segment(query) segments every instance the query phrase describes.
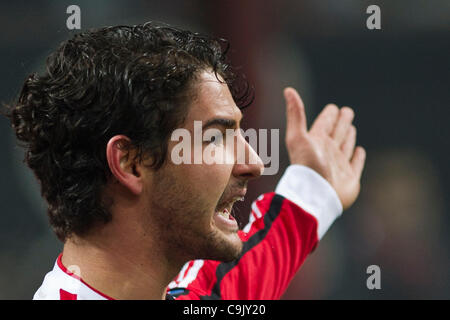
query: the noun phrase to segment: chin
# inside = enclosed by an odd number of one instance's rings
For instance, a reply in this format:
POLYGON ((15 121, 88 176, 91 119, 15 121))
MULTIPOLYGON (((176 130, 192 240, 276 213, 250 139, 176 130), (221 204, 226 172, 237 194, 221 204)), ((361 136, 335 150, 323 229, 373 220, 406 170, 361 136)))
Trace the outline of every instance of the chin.
POLYGON ((217 251, 216 252, 216 257, 212 260, 216 260, 225 262, 229 262, 237 259, 241 255, 243 247, 243 243, 236 231, 235 233, 224 235, 221 243, 216 246, 217 251))
POLYGON ((226 262, 230 262, 239 258, 242 252, 243 246, 242 240, 239 244, 239 247, 235 248, 235 250, 228 256, 224 259, 221 261, 226 262))

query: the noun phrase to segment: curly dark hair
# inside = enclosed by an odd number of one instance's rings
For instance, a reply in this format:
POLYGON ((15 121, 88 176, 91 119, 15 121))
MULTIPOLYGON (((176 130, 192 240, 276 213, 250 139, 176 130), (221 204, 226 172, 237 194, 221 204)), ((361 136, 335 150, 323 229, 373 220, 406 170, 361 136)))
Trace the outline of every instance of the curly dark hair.
POLYGON ((226 56, 229 46, 227 41, 172 27, 165 24, 149 22, 141 25, 104 27, 74 35, 72 39, 65 41, 47 59, 46 71, 41 75, 34 73, 27 77, 17 100, 7 108, 6 115, 9 119, 20 143, 25 149, 25 161, 40 182, 42 195, 48 203, 48 214, 51 226, 59 239, 63 242, 73 234, 80 235, 86 234, 97 223, 107 223, 112 218, 102 194, 111 174, 106 158, 106 144, 112 136, 122 134, 128 137, 139 161, 148 156, 152 159, 151 168, 156 171, 166 162, 169 137, 173 130, 184 122, 196 78, 202 71, 209 70, 222 77, 228 85, 236 103, 241 109, 253 102, 253 91, 243 76, 234 73, 226 56))

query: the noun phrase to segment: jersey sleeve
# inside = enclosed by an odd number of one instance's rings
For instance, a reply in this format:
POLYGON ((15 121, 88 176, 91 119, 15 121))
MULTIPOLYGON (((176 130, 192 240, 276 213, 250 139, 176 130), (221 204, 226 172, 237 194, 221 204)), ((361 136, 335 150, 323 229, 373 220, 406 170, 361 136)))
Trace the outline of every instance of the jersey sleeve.
POLYGON ((206 260, 195 260, 187 263, 176 278, 169 285, 168 290, 177 300, 188 299, 222 299, 226 300, 241 299, 279 299, 287 288, 290 282, 308 255, 312 251, 336 218, 342 213, 342 206, 334 190, 327 181, 314 171, 306 167, 298 165, 291 165, 286 171, 274 192, 261 195, 252 205, 248 224, 238 233, 243 243, 243 250, 238 259, 227 263, 218 261, 206 260))

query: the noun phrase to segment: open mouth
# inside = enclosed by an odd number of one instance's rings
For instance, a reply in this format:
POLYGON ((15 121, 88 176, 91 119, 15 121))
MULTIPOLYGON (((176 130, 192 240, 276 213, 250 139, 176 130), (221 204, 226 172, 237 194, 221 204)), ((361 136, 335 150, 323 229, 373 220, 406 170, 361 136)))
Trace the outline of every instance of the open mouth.
POLYGON ((233 214, 232 205, 231 208, 226 208, 221 211, 216 212, 219 213, 217 214, 226 219, 234 221, 236 220, 233 214))
POLYGON ((230 202, 224 206, 221 206, 216 209, 215 214, 215 219, 214 219, 216 224, 220 229, 235 232, 238 230, 238 224, 235 218, 232 213, 232 209, 235 202, 238 201, 243 201, 244 197, 241 196, 239 197, 232 198, 230 202))
POLYGON ((216 209, 216 211, 217 213, 225 218, 234 220, 234 218, 232 214, 232 209, 235 202, 240 201, 244 201, 244 197, 236 197, 232 199, 232 200, 227 206, 223 207, 223 205, 220 209, 216 209))
POLYGON ((231 214, 229 210, 226 208, 222 211, 217 212, 220 214, 218 215, 220 215, 227 219, 234 219, 234 218, 231 214))

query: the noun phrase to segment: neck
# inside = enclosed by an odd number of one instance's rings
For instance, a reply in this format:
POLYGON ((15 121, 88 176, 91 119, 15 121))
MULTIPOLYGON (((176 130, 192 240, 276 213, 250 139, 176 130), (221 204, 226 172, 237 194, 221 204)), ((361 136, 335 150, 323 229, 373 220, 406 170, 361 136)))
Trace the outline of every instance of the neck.
POLYGON ((177 274, 181 268, 183 263, 175 263, 169 259, 155 247, 151 248, 152 241, 137 237, 133 237, 134 233, 124 233, 129 236, 121 236, 116 232, 104 230, 96 233, 96 236, 82 237, 73 236, 66 241, 63 251, 62 262, 64 266, 76 265, 80 271, 80 277, 93 288, 115 299, 165 299, 167 285, 177 274))

